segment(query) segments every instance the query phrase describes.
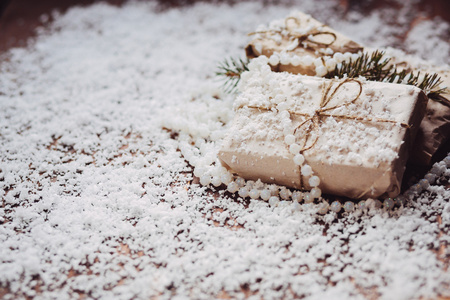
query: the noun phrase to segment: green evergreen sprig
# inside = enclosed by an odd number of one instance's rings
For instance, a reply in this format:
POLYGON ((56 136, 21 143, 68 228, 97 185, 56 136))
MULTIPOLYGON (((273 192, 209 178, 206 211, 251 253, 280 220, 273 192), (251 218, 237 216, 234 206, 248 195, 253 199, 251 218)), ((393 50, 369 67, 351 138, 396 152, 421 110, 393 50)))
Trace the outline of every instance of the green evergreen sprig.
MULTIPOLYGON (((326 78, 345 78, 343 77, 356 78, 361 76, 371 81, 398 83, 416 86, 424 91, 430 99, 440 102, 446 105, 450 106, 450 101, 440 95, 448 91, 446 88, 439 88, 442 81, 439 75, 435 73, 433 74, 425 73, 422 77, 420 72, 415 73, 406 70, 398 71, 397 67, 391 63, 391 58, 384 57, 386 52, 377 50, 371 54, 365 53, 355 60, 351 60, 337 65, 334 70, 325 75, 326 78)), ((230 57, 219 64, 216 76, 221 77, 224 81, 224 90, 229 93, 235 92, 238 83, 243 72, 248 70, 249 59, 237 59, 230 57)))
POLYGON ((394 83, 399 83, 416 86, 424 91, 430 99, 443 102, 446 100, 439 96, 447 90, 439 87, 442 81, 438 74, 433 74, 425 73, 422 77, 420 72, 416 73, 405 70, 399 71, 395 65, 390 64, 392 58, 384 58, 385 52, 383 51, 376 51, 371 54, 366 53, 360 56, 355 60, 351 60, 337 65, 334 71, 329 72, 325 77, 328 78, 344 78, 342 77, 356 78, 360 76, 365 77, 367 80, 374 81, 394 83))
POLYGON ((248 65, 249 61, 248 58, 242 59, 241 58, 237 59, 231 57, 225 60, 218 65, 218 70, 215 74, 220 77, 224 78, 224 90, 229 93, 235 92, 237 85, 240 81, 241 75, 244 71, 248 71, 248 65))

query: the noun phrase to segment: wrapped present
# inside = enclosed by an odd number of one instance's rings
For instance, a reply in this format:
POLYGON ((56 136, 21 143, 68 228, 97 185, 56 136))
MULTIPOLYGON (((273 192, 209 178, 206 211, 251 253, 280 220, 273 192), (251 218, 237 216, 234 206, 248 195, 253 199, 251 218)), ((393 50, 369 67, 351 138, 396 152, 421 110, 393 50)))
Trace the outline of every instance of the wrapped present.
POLYGON ((334 80, 286 73, 271 72, 267 57, 262 56, 251 61, 248 72, 243 73, 240 85, 241 93, 235 101, 236 114, 229 132, 223 142, 219 157, 223 165, 243 178, 278 184, 298 189, 308 190, 318 185, 322 192, 357 199, 381 197, 396 197, 399 193, 409 147, 418 129, 418 125, 423 117, 428 99, 420 89, 410 86, 366 81, 362 79, 350 79, 334 80))
POLYGON ((260 26, 256 32, 250 33, 255 37, 246 48, 247 57, 254 58, 263 55, 269 57, 269 61, 274 71, 287 71, 295 74, 316 75, 321 76, 325 75, 328 70, 333 70, 337 63, 350 59, 352 54, 358 53, 362 48, 360 45, 338 32, 325 25, 308 15, 301 12, 295 12, 285 19, 273 21, 268 27, 260 26))
MULTIPOLYGON (((249 44, 246 49, 247 57, 252 58, 262 55, 268 56, 273 71, 285 71, 295 74, 302 74, 321 77, 334 70, 336 65, 345 61, 355 60, 358 56, 358 52, 362 51, 370 53, 376 50, 362 46, 329 27, 324 25, 310 16, 297 11, 285 19, 273 21, 268 28, 261 27, 254 33, 250 33, 256 37, 249 44)), ((433 156, 437 151, 450 137, 450 91, 442 96, 442 101, 429 101, 425 117, 421 123, 416 142, 412 149, 411 159, 415 165, 430 165, 433 156)), ((434 66, 428 62, 409 55, 400 50, 389 48, 384 50, 391 59, 390 65, 394 64, 400 70, 404 70, 425 73, 435 73, 442 77, 443 82, 442 86, 450 87, 450 68, 434 66)))
MULTIPOLYGON (((421 59, 407 54, 401 50, 390 48, 382 49, 390 59, 390 63, 395 65, 400 70, 405 70, 409 72, 436 74, 441 78, 442 82, 441 87, 447 87, 447 90, 436 99, 432 99, 428 102, 425 115, 421 123, 411 154, 411 160, 414 164, 427 166, 431 164, 432 157, 445 142, 450 139, 450 66, 436 66, 427 61, 421 59)), ((375 49, 365 48, 369 52, 374 52, 375 49)))

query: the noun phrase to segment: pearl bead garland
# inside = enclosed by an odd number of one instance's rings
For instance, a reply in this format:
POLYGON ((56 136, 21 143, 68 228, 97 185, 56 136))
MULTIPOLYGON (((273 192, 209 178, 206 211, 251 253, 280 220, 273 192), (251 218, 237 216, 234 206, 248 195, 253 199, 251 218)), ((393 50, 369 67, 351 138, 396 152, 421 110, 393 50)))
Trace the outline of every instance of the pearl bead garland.
POLYGON ((311 203, 315 200, 314 199, 310 193, 309 192, 305 192, 307 193, 304 193, 304 199, 305 203, 311 203))
POLYGON ((279 65, 306 66, 314 66, 316 74, 316 76, 323 77, 329 72, 334 70, 337 65, 345 61, 354 60, 359 56, 358 54, 344 53, 340 53, 338 52, 334 53, 332 49, 328 48, 320 51, 323 55, 322 57, 314 58, 309 55, 303 56, 293 55, 287 51, 291 50, 297 46, 298 46, 295 42, 287 47, 286 50, 272 54, 268 59, 268 64, 274 67, 279 65))
POLYGON ((313 187, 315 187, 319 186, 320 182, 320 181, 319 177, 315 176, 311 176, 309 179, 309 185, 313 187))
POLYGON ((363 200, 358 203, 358 207, 360 210, 364 210, 366 206, 366 204, 364 200, 363 200))
POLYGON ((311 189, 310 193, 311 197, 316 198, 316 199, 320 198, 321 194, 321 190, 319 188, 315 187, 312 189, 311 189))
POLYGON ((422 189, 427 189, 430 185, 429 181, 426 179, 422 179, 419 181, 419 185, 420 185, 422 189))
POLYGON ((346 201, 344 205, 344 208, 345 212, 351 212, 355 209, 355 205, 354 203, 350 201, 346 201))
MULTIPOLYGON (((273 184, 264 184, 260 180, 256 181, 246 180, 240 177, 236 177, 220 164, 213 155, 200 155, 210 152, 210 148, 204 138, 194 139, 194 149, 191 143, 180 146, 181 153, 188 162, 194 167, 193 174, 198 178, 201 185, 219 187, 224 185, 227 191, 233 194, 237 193, 241 198, 261 199, 268 202, 271 207, 286 205, 287 201, 279 201, 291 199, 294 203, 291 209, 295 211, 301 210, 301 201, 307 204, 313 203, 315 199, 321 199, 320 179, 306 162, 305 158, 301 152, 301 146, 297 143, 290 119, 290 114, 287 110, 292 104, 288 104, 280 114, 282 121, 284 141, 289 148, 289 152, 293 155, 293 161, 299 168, 311 188, 310 192, 292 191, 284 187, 280 187, 273 184)), ((407 206, 407 199, 413 199, 432 185, 442 180, 442 176, 449 176, 450 154, 441 161, 435 164, 425 176, 401 195, 394 198, 387 198, 382 201, 375 199, 362 200, 358 203, 347 201, 343 204, 339 201, 334 201, 330 204, 326 201, 322 201, 316 206, 319 214, 325 214, 330 210, 337 213, 343 209, 345 213, 350 213, 356 210, 363 211, 369 209, 381 209, 389 211, 396 207, 401 208, 407 206)), ((277 94, 276 100, 278 104, 287 103, 286 97, 277 94)), ((325 60, 326 67, 332 66, 333 62, 325 60)), ((341 54, 335 52, 336 62, 341 54)))
POLYGON ((272 196, 269 200, 269 205, 273 207, 278 205, 280 201, 278 197, 274 196, 272 196))
POLYGON ((267 189, 265 189, 261 191, 260 194, 261 199, 262 199, 266 201, 268 201, 269 200, 271 196, 271 192, 267 189))
POLYGON ((318 66, 317 68, 316 66, 315 72, 316 70, 316 75, 320 77, 321 77, 325 76, 328 72, 327 68, 324 66, 318 66))
POLYGON ((296 192, 293 192, 291 197, 293 201, 297 202, 301 202, 301 201, 303 198, 303 193, 299 191, 294 191, 296 192))
POLYGON ((383 203, 385 208, 389 210, 393 208, 394 206, 394 200, 392 198, 388 198, 386 199, 385 199, 383 203))
POLYGON ((312 169, 310 166, 305 164, 301 167, 301 171, 302 175, 307 176, 309 176, 313 174, 312 169))
POLYGON ((397 206, 405 206, 407 199, 412 200, 413 198, 429 188, 431 184, 435 184, 438 180, 444 173, 448 174, 449 169, 450 165, 450 152, 442 161, 435 163, 427 174, 417 183, 412 186, 401 196, 397 197, 394 201, 397 206))
POLYGON ((302 62, 301 58, 298 56, 296 55, 292 57, 291 64, 294 66, 299 66, 302 62))
MULTIPOLYGON (((200 184, 207 186, 220 187, 232 194, 238 193, 243 198, 261 199, 269 202, 270 206, 286 205, 286 201, 280 202, 280 198, 284 200, 292 199, 294 202, 293 207, 298 208, 303 199, 309 207, 316 207, 319 213, 326 214, 330 209, 330 203, 321 200, 320 178, 316 176, 301 152, 300 142, 296 140, 294 127, 288 110, 293 106, 283 93, 280 87, 274 87, 274 97, 271 101, 275 104, 281 104, 280 121, 284 141, 293 157, 293 161, 300 169, 305 183, 309 183, 312 190, 308 192, 294 191, 271 184, 264 184, 260 181, 247 181, 241 177, 237 177, 221 166, 217 160, 211 143, 205 140, 209 137, 214 141, 220 138, 211 138, 215 128, 208 125, 194 126, 174 120, 167 127, 181 132, 179 138, 180 144, 179 148, 183 156, 194 168, 193 173, 199 180, 200 184), (319 204, 314 206, 310 204, 314 201, 319 198, 319 204)), ((428 174, 403 194, 393 199, 387 198, 382 202, 369 199, 366 206, 366 199, 356 203, 348 200, 342 205, 343 201, 334 204, 335 211, 340 206, 339 212, 343 208, 346 214, 356 210, 365 210, 369 208, 382 207, 386 210, 390 210, 396 207, 401 208, 407 205, 407 199, 411 199, 430 188, 430 186, 441 180, 444 173, 448 176, 450 164, 450 154, 440 162, 433 165, 428 174)), ((280 62, 294 64, 313 65, 319 73, 324 70, 319 68, 333 69, 338 64, 347 59, 356 58, 350 54, 330 53, 329 57, 324 56, 324 60, 316 61, 310 56, 292 56, 290 60, 287 55, 275 54, 269 59, 269 63, 274 66, 278 65, 280 62)), ((270 69, 268 65, 263 72, 270 73, 270 69)), ((242 80, 246 76, 244 72, 242 80)))
POLYGON ((293 157, 295 158, 293 159, 295 164, 300 166, 304 163, 305 159, 303 155, 301 154, 297 154, 293 157))
MULTIPOLYGON (((229 171, 222 167, 204 167, 202 163, 198 163, 198 166, 194 168, 194 176, 200 175, 200 183, 205 186, 212 185, 216 187, 225 184, 229 193, 237 193, 241 198, 261 199, 269 202, 270 207, 274 207, 284 203, 290 199, 297 204, 292 208, 294 212, 300 210, 299 204, 303 199, 306 204, 314 203, 314 199, 320 199, 321 195, 320 184, 320 178, 314 175, 311 166, 304 164, 305 160, 303 155, 299 153, 294 156, 295 164, 301 166, 301 171, 304 176, 309 175, 308 183, 312 188, 309 192, 291 191, 285 187, 265 184, 259 180, 258 181, 246 180, 240 177, 235 178, 229 171)), ((345 213, 351 213, 357 209, 363 211, 370 207, 376 209, 392 210, 395 207, 403 207, 407 204, 407 199, 411 199, 430 187, 442 175, 447 172, 447 169, 450 164, 450 154, 442 161, 434 165, 424 178, 412 186, 405 193, 394 198, 387 198, 382 201, 375 199, 363 200, 356 204, 351 201, 347 201, 343 204, 337 200, 332 202, 331 205, 325 201, 320 202, 317 207, 317 213, 322 214, 326 214, 330 210, 338 214, 343 209, 345 213)), ((190 151, 190 158, 195 161, 195 156, 190 151)))
POLYGON ((240 177, 238 177, 235 182, 236 182, 236 183, 240 188, 245 186, 245 179, 244 179, 240 177))
POLYGON ((321 202, 319 205, 318 213, 323 215, 327 214, 329 209, 329 205, 328 203, 324 201, 325 202, 321 202))
POLYGON ((273 66, 274 66, 278 65, 280 61, 278 55, 274 54, 270 56, 269 60, 269 64, 273 66))
POLYGON ((291 154, 295 155, 299 153, 301 149, 301 146, 295 143, 293 143, 289 146, 289 150, 291 154))
MULTIPOLYGON (((322 57, 314 58, 309 55, 304 56, 292 55, 291 53, 284 51, 279 52, 281 53, 274 53, 269 57, 268 62, 271 66, 285 65, 300 66, 300 65, 307 66, 314 66, 316 74, 316 76, 323 77, 329 72, 334 70, 340 64, 345 61, 356 60, 359 56, 359 54, 333 52, 333 49, 328 48, 324 51, 320 51, 323 55, 322 57)), ((296 48, 295 43, 285 48, 288 52, 292 47, 296 48)))
POLYGON ((280 197, 284 200, 288 200, 290 198, 291 194, 291 192, 287 189, 283 187, 284 188, 281 188, 279 193, 280 197))
POLYGON ((200 182, 203 186, 207 186, 209 185, 211 181, 211 177, 208 175, 204 175, 200 178, 200 182))
POLYGON ((240 188, 238 193, 240 197, 245 198, 249 195, 249 193, 248 188, 244 187, 243 187, 241 188, 240 188))
POLYGON ((218 176, 213 176, 212 181, 211 179, 211 184, 215 186, 216 187, 220 186, 222 183, 221 178, 218 176))
POLYGON ((221 182, 226 185, 230 184, 232 180, 232 176, 231 173, 227 172, 223 174, 222 174, 220 178, 221 178, 221 182))
POLYGON ((395 203, 398 207, 402 207, 406 205, 406 198, 402 195, 399 196, 394 199, 395 203))
POLYGON ((259 190, 258 190, 254 188, 255 189, 251 189, 249 193, 250 198, 254 199, 258 199, 260 195, 260 194, 259 190))
POLYGON ((341 210, 342 206, 340 202, 338 201, 334 201, 331 205, 330 209, 334 212, 337 213, 341 210))
POLYGON ((431 184, 433 184, 434 183, 437 176, 435 174, 429 173, 425 175, 424 179, 425 179, 431 184))
POLYGON ((194 173, 195 176, 200 178, 204 173, 204 169, 199 167, 200 168, 195 168, 193 173, 194 173))
POLYGON ((374 202, 374 206, 376 209, 380 209, 382 206, 383 205, 381 201, 377 199, 375 199, 374 202))
POLYGON ((289 135, 286 135, 284 140, 287 145, 292 145, 295 141, 295 136, 291 134, 287 134, 289 135))
POLYGON ((235 182, 230 182, 227 186, 227 191, 231 193, 234 193, 238 191, 239 189, 239 187, 237 183, 235 182))

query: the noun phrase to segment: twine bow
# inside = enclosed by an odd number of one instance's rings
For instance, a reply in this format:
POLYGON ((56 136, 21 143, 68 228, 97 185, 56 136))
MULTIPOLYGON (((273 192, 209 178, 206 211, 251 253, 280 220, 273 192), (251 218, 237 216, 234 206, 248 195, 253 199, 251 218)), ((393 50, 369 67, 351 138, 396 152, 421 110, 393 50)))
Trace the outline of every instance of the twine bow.
MULTIPOLYGON (((323 117, 334 117, 357 120, 362 118, 358 116, 335 115, 331 114, 327 114, 327 112, 336 109, 340 108, 345 107, 356 102, 359 98, 362 92, 362 83, 358 80, 352 78, 348 78, 340 82, 333 90, 333 81, 331 81, 326 88, 322 91, 322 95, 319 107, 312 116, 301 113, 289 111, 290 115, 296 115, 307 116, 306 120, 299 124, 294 131, 294 136, 298 130, 307 125, 306 134, 303 146, 299 153, 301 153, 314 147, 320 137, 317 135, 312 143, 307 147, 307 143, 313 131, 318 129, 323 121, 323 117), (353 82, 358 83, 359 90, 356 96, 352 99, 343 103, 334 106, 328 107, 329 104, 340 88, 345 84, 353 82)), ((391 122, 390 120, 382 120, 384 121, 391 122)))
MULTIPOLYGON (((303 140, 303 146, 299 152, 302 153, 314 147, 319 139, 319 134, 317 134, 312 142, 308 146, 308 142, 313 132, 319 129, 323 121, 323 118, 330 117, 365 122, 376 122, 397 124, 404 128, 410 128, 410 125, 398 121, 379 118, 369 118, 360 116, 332 114, 327 112, 329 112, 336 109, 345 107, 355 103, 360 97, 362 93, 362 84, 359 80, 353 78, 349 78, 340 81, 338 85, 334 87, 335 80, 331 80, 324 90, 322 91, 322 95, 319 107, 312 115, 294 111, 288 110, 291 117, 296 116, 302 116, 307 118, 297 126, 294 131, 294 136, 302 128, 306 126, 306 134, 303 140), (356 83, 359 88, 357 95, 353 98, 342 103, 333 106, 329 106, 331 100, 335 97, 337 93, 344 85, 349 83, 356 83)), ((250 108, 269 111, 275 107, 268 107, 246 106, 250 108)), ((302 176, 300 174, 300 186, 303 186, 302 176)))
POLYGON ((295 28, 299 28, 301 24, 300 20, 295 17, 289 17, 285 19, 285 28, 286 29, 274 30, 269 30, 253 32, 248 34, 249 36, 252 35, 266 33, 277 33, 283 35, 284 31, 285 30, 287 31, 287 36, 294 40, 298 38, 298 45, 292 49, 288 49, 287 51, 293 51, 297 48, 301 46, 314 50, 317 48, 323 48, 331 46, 335 42, 337 38, 336 34, 332 32, 326 31, 319 31, 317 27, 313 27, 310 31, 305 34, 301 34, 294 31, 295 28), (313 37, 320 35, 327 35, 333 37, 329 43, 316 41, 313 37), (296 26, 292 28, 289 24, 288 20, 294 20, 296 26))

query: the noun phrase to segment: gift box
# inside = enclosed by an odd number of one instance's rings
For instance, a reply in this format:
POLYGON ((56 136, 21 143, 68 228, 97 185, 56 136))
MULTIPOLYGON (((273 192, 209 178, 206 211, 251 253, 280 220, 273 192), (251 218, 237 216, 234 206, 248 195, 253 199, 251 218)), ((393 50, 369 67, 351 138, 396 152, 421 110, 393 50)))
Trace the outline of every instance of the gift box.
POLYGON ((442 77, 443 85, 447 87, 447 92, 443 93, 438 101, 430 100, 428 103, 425 116, 420 125, 419 131, 417 135, 415 146, 412 152, 412 160, 415 164, 424 165, 430 165, 432 160, 433 156, 446 141, 450 139, 450 90, 448 89, 450 86, 450 70, 443 71, 435 70, 436 73, 442 77))
POLYGON ((255 37, 246 48, 246 53, 248 58, 253 58, 263 55, 269 57, 271 66, 274 71, 287 71, 295 74, 316 75, 321 76, 325 75, 328 70, 333 70, 337 63, 350 59, 352 54, 357 53, 363 49, 359 44, 351 40, 342 34, 325 25, 308 15, 301 12, 296 12, 284 19, 274 21, 267 27, 261 26, 254 32, 249 34, 255 37))
POLYGON ((309 190, 316 185, 311 183, 311 176, 317 176, 320 180, 319 188, 322 192, 357 199, 384 197, 396 197, 399 193, 409 149, 425 111, 428 99, 420 89, 411 86, 367 81, 360 79, 349 79, 335 80, 271 71, 266 57, 262 56, 249 63, 249 72, 243 73, 240 85, 241 93, 235 101, 235 118, 219 152, 219 158, 225 167, 243 178, 278 184, 297 189, 309 190))
POLYGON ((416 142, 412 151, 411 160, 414 164, 426 166, 431 164, 433 156, 438 150, 450 137, 450 107, 439 102, 429 100, 426 110, 426 114, 420 125, 420 128, 416 138, 416 142))
MULTIPOLYGON (((249 43, 246 49, 247 57, 252 58, 262 55, 269 57, 273 71, 285 71, 295 74, 302 74, 321 77, 326 75, 328 71, 333 71, 336 65, 345 61, 355 60, 358 52, 363 51, 371 53, 377 50, 362 46, 329 27, 324 25, 310 16, 298 11, 285 19, 273 21, 268 28, 261 27, 254 33, 250 33, 256 37, 249 43)), ((450 137, 450 92, 443 94, 440 101, 429 101, 425 117, 420 125, 416 141, 412 148, 411 160, 414 164, 428 166, 431 162, 433 156, 437 151, 450 137)), ((390 64, 395 64, 399 71, 404 70, 425 73, 437 73, 443 81, 442 87, 450 87, 450 68, 433 66, 428 62, 409 55, 400 50, 389 48, 384 50, 391 59, 390 64)))

